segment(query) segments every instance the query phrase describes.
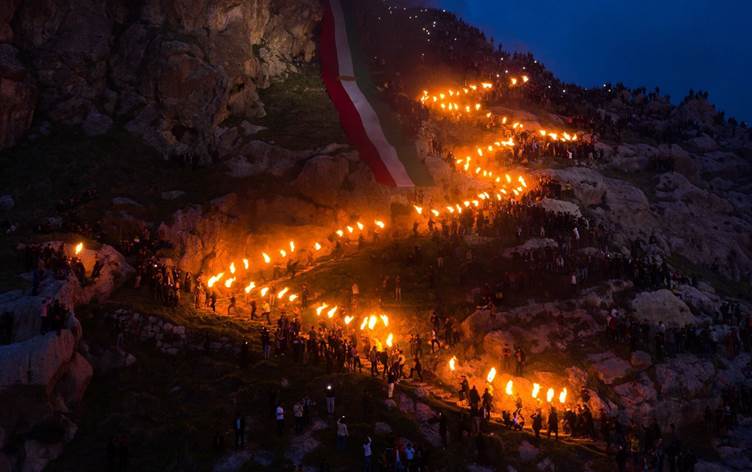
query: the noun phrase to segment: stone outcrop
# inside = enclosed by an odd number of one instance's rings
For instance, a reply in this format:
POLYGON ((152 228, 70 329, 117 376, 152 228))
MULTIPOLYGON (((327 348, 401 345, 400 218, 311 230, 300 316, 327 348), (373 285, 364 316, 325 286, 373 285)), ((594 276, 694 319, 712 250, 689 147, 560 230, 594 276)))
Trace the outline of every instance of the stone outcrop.
POLYGON ((62 330, 59 335, 53 331, 42 336, 37 336, 29 340, 0 347, 0 388, 16 385, 40 385, 50 392, 62 375, 73 357, 75 345, 75 338, 69 330, 62 330))
POLYGON ((229 117, 255 117, 264 113, 257 89, 269 86, 271 80, 296 69, 295 61, 310 61, 315 53, 313 33, 321 15, 319 2, 312 0, 249 0, 238 2, 194 0, 150 0, 139 2, 77 0, 61 3, 54 0, 26 1, 11 0, 0 9, 0 102, 4 105, 0 114, 0 148, 12 146, 29 128, 35 114, 56 123, 81 126, 88 136, 104 133, 115 123, 119 123, 167 156, 175 156, 206 161, 216 155, 214 129, 229 117), (16 57, 19 50, 26 62, 22 65, 16 57))

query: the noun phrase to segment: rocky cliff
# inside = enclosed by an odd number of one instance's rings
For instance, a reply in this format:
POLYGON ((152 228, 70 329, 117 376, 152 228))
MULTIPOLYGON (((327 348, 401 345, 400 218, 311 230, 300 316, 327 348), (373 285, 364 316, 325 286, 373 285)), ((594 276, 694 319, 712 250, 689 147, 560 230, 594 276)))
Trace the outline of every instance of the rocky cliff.
POLYGON ((314 32, 321 14, 317 0, 73 0, 66 2, 51 0, 9 0, 0 6, 0 149, 11 147, 25 136, 35 121, 43 133, 52 125, 79 126, 89 135, 104 134, 114 125, 121 125, 160 151, 163 156, 206 162, 212 159, 215 149, 214 127, 231 118, 251 118, 265 113, 256 90, 268 86, 271 79, 295 70, 295 62, 311 60, 315 54, 314 32))

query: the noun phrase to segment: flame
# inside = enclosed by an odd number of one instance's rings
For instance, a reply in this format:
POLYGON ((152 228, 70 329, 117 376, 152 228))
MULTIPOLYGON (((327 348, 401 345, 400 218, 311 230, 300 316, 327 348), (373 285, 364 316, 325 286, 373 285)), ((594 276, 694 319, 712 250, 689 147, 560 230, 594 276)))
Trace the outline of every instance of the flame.
POLYGON ((292 294, 288 297, 288 301, 291 302, 295 301, 298 297, 298 295, 296 294, 292 294))
POLYGON ((244 269, 247 270, 249 269, 249 260, 247 258, 243 258, 242 261, 243 261, 244 269))
POLYGON ((280 290, 277 294, 277 298, 281 298, 289 291, 289 287, 284 287, 284 288, 280 290))
POLYGON ((376 316, 372 315, 370 315, 368 323, 368 326, 369 330, 373 330, 377 322, 377 320, 376 316))
POLYGON ((525 75, 522 76, 523 83, 527 83, 529 81, 529 77, 525 75))
POLYGON ((379 220, 375 220, 374 223, 377 226, 382 229, 384 229, 385 225, 383 221, 379 220))
POLYGON ((234 263, 235 262, 231 262, 229 269, 231 274, 235 274, 236 270, 236 267, 234 263))
POLYGON ((293 240, 289 241, 289 245, 290 251, 291 253, 295 251, 295 244, 293 240))
POLYGON ((506 384, 505 389, 505 393, 510 396, 514 395, 513 394, 513 381, 511 378, 506 384))
POLYGON ((264 297, 265 297, 269 290, 269 288, 267 287, 263 287, 260 292, 261 296, 264 297))
POLYGON ((353 227, 348 225, 349 226, 346 226, 347 231, 352 234, 354 230, 354 228, 353 227))
POLYGON ((380 315, 379 315, 385 327, 388 327, 389 325, 389 318, 386 314, 382 314, 380 315))
POLYGON ((449 367, 451 371, 455 371, 456 369, 456 364, 457 360, 456 356, 453 356, 449 361, 449 367))
POLYGON ((224 275, 224 271, 220 273, 210 277, 207 282, 207 286, 210 288, 217 282, 221 280, 224 275))
POLYGON ((418 215, 422 215, 423 209, 422 207, 415 205, 413 205, 418 215))
POLYGON ((437 217, 440 215, 439 211, 435 209, 431 209, 432 214, 437 217))
POLYGON ((79 255, 83 249, 83 242, 80 242, 75 246, 74 251, 75 255, 79 255))
POLYGON ((315 241, 314 246, 315 251, 317 251, 321 250, 322 247, 320 243, 316 242, 315 241))
POLYGON ((362 223, 358 221, 357 223, 356 221, 356 225, 360 231, 363 231, 364 227, 364 225, 362 223))
POLYGON ((344 234, 343 230, 339 229, 336 232, 336 233, 339 237, 343 237, 344 235, 344 234))
POLYGON ((565 386, 561 391, 559 395, 559 402, 563 405, 566 401, 567 394, 567 390, 565 386))
POLYGON ((554 397, 554 390, 553 388, 549 388, 547 391, 546 397, 546 401, 550 403, 554 397))
POLYGON ((267 253, 263 252, 262 251, 262 256, 264 260, 265 263, 268 264, 271 262, 271 258, 270 257, 267 253))
POLYGON ((492 383, 496 375, 496 371, 495 367, 492 367, 489 371, 486 377, 486 379, 488 383, 492 383))
POLYGON ((281 250, 279 251, 282 258, 285 258, 287 256, 287 252, 283 249, 279 249, 281 250))
POLYGON ((360 326, 360 330, 364 330, 367 324, 369 319, 367 315, 362 321, 361 325, 360 326))
POLYGON ((318 307, 316 309, 316 315, 319 316, 324 309, 328 307, 328 304, 324 303, 323 303, 318 307))
POLYGON ((386 344, 388 347, 392 347, 393 345, 393 343, 394 337, 392 333, 389 333, 386 340, 386 344))
POLYGON ((224 283, 224 284, 226 288, 230 288, 235 281, 236 279, 233 277, 226 279, 224 283))
POLYGON ((532 394, 532 398, 536 399, 540 390, 540 386, 538 383, 534 383, 533 386, 532 394))
POLYGON ((335 314, 338 308, 339 307, 335 306, 334 307, 329 310, 328 309, 327 316, 328 318, 332 318, 335 314))
POLYGON ((348 325, 353 321, 354 317, 349 315, 344 317, 344 321, 345 325, 348 325))
POLYGON ((511 78, 510 83, 511 81, 511 86, 515 86, 517 83, 518 82, 516 78, 511 78))
POLYGON ((244 289, 244 290, 246 294, 251 292, 256 286, 255 282, 251 281, 244 289))

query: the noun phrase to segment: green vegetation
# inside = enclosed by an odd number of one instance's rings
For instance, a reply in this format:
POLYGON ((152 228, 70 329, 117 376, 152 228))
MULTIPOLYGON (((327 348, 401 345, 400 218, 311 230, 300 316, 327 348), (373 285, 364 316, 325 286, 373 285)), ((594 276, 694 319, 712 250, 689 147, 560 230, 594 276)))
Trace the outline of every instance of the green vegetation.
POLYGON ((299 65, 299 72, 291 74, 284 80, 274 81, 269 88, 260 91, 260 95, 268 114, 257 122, 269 129, 259 132, 258 137, 290 149, 298 150, 319 148, 331 143, 348 143, 340 124, 338 115, 328 95, 319 73, 318 64, 299 65))

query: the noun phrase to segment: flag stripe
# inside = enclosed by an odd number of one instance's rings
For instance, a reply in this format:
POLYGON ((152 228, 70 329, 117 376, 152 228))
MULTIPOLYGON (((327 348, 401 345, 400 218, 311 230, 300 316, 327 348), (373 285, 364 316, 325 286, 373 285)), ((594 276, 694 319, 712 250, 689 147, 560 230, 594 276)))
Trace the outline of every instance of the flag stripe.
MULTIPOLYGON (((359 151, 360 157, 370 166, 377 182, 385 185, 396 186, 395 182, 373 143, 369 140, 359 114, 344 87, 340 78, 335 32, 334 18, 330 1, 325 3, 325 7, 322 22, 321 42, 320 53, 322 69, 322 76, 330 96, 338 111, 343 128, 350 139, 359 151)), ((350 62, 350 71, 352 71, 352 66, 350 62)))

